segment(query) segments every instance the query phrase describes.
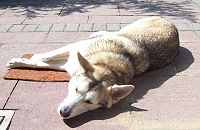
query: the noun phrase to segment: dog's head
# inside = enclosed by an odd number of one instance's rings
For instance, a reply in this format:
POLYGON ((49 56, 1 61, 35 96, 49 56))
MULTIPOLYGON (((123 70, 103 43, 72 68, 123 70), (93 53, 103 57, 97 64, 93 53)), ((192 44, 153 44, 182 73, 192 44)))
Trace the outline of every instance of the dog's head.
POLYGON ((63 118, 68 119, 81 114, 87 111, 96 109, 100 107, 104 107, 108 108, 119 101, 120 100, 125 97, 134 89, 133 85, 116 85, 115 78, 109 71, 103 67, 90 64, 79 52, 78 55, 78 60, 80 64, 80 66, 76 72, 72 76, 71 80, 69 81, 68 88, 68 95, 60 105, 58 109, 59 114, 63 117, 63 118))

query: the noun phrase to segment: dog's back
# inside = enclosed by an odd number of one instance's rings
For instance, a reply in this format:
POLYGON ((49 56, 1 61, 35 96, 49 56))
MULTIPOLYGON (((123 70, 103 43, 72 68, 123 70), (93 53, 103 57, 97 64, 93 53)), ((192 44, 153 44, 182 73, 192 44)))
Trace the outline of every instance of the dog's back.
POLYGON ((179 42, 179 35, 177 29, 173 24, 166 20, 160 17, 153 17, 151 18, 147 18, 139 20, 128 26, 124 28, 120 31, 120 35, 121 35, 130 39, 133 39, 137 41, 136 43, 142 48, 146 51, 150 65, 149 64, 149 69, 154 69, 166 66, 167 65, 173 61, 178 52, 179 42))

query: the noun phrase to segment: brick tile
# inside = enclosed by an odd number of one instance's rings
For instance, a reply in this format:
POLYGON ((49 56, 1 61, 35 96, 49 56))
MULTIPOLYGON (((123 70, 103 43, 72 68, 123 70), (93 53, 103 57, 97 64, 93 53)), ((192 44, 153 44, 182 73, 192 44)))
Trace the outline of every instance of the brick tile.
POLYGON ((121 23, 120 25, 120 29, 121 28, 125 27, 130 24, 127 23, 121 23))
POLYGON ((11 17, 24 16, 29 14, 31 12, 32 13, 34 13, 30 11, 29 8, 26 8, 22 6, 14 6, 12 7, 8 7, 6 11, 2 16, 3 17, 11 17))
POLYGON ((83 15, 87 16, 96 15, 118 15, 119 13, 118 14, 118 9, 117 4, 113 3, 114 4, 109 4, 105 5, 105 4, 100 5, 96 4, 81 4, 77 3, 79 4, 66 4, 65 8, 62 10, 61 15, 61 16, 72 15, 83 15))
POLYGON ((61 16, 63 17, 59 16, 54 16, 52 17, 29 17, 22 23, 25 24, 47 24, 45 23, 52 24, 66 24, 71 23, 69 24, 74 23, 87 23, 88 17, 89 16, 61 16))
POLYGON ((35 33, 29 32, 19 32, 15 33, 1 33, 0 38, 1 43, 15 43, 13 44, 20 43, 42 43, 47 34, 46 34, 43 32, 33 32, 35 33))
POLYGON ((78 31, 79 27, 79 24, 67 24, 65 27, 64 31, 67 32, 74 32, 78 31))
POLYGON ((64 31, 66 25, 64 24, 54 24, 51 29, 50 31, 55 32, 60 32, 64 31))
POLYGON ((9 101, 6 106, 6 109, 18 109, 12 121, 11 125, 9 129, 12 130, 26 129, 27 127, 29 130, 38 129, 63 129, 67 127, 63 122, 61 117, 59 116, 57 112, 57 108, 59 104, 60 101, 64 99, 67 93, 66 91, 67 89, 67 82, 57 83, 27 82, 20 81, 11 96, 9 101), (51 98, 49 97, 51 94, 51 98), (53 118, 50 117, 55 117, 53 118))
POLYGON ((94 29, 91 28, 93 28, 93 24, 80 24, 79 29, 80 32, 90 32, 94 29))
POLYGON ((192 30, 196 31, 200 31, 200 24, 198 23, 189 23, 188 25, 191 29, 192 30))
MULTIPOLYGON (((139 77, 135 79, 135 85, 139 89, 136 89, 132 96, 131 100, 138 99, 137 103, 135 103, 132 105, 141 108, 147 108, 148 110, 149 111, 139 113, 138 117, 142 117, 146 120, 145 124, 148 125, 148 121, 158 120, 163 123, 165 122, 169 122, 171 120, 176 120, 177 122, 184 121, 179 125, 176 126, 181 129, 182 127, 189 128, 194 125, 187 126, 189 125, 184 123, 188 122, 191 119, 198 118, 199 120, 199 114, 197 114, 198 108, 200 104, 200 102, 197 97, 199 97, 198 92, 199 92, 198 83, 199 78, 197 77, 183 76, 176 76, 172 77, 139 77), (194 109, 193 107, 194 104, 194 109)), ((167 127, 169 125, 170 127, 170 124, 165 124, 163 128, 167 127)), ((175 124, 173 125, 177 124, 173 121, 175 124)), ((147 126, 150 128, 152 127, 147 126)))
POLYGON ((195 31, 195 32, 198 36, 199 38, 200 36, 200 31, 195 31))
POLYGON ((198 34, 196 34, 192 31, 179 31, 180 41, 183 42, 199 42, 200 40, 200 38, 196 35, 198 34))
POLYGON ((0 25, 0 32, 6 32, 14 25, 11 24, 9 25, 0 25))
POLYGON ((0 24, 21 24, 26 18, 26 16, 14 16, 12 17, 1 17, 0 20, 0 24))
POLYGON ((13 28, 10 28, 9 32, 18 32, 22 31, 25 26, 26 25, 15 25, 13 26, 11 27, 13 28))
POLYGON ((187 25, 189 24, 183 23, 175 23, 175 25, 177 28, 179 30, 184 31, 182 30, 186 31, 187 29, 187 31, 192 29, 187 25))
POLYGON ((131 23, 139 19, 145 17, 143 16, 89 16, 88 24, 89 23, 131 23))
POLYGON ((120 24, 113 24, 109 23, 111 24, 107 24, 107 31, 119 31, 120 29, 120 24))
POLYGON ((92 33, 86 32, 50 32, 44 42, 49 43, 49 42, 53 43, 51 42, 56 43, 71 43, 76 42, 81 40, 85 40, 89 38, 89 35, 92 33))
POLYGON ((0 15, 1 17, 3 13, 4 14, 6 11, 6 9, 0 8, 0 15))
POLYGON ((52 26, 52 24, 40 24, 35 31, 38 32, 49 32, 52 26))
POLYGON ((191 0, 196 3, 200 3, 200 0, 191 0))
POLYGON ((107 24, 96 24, 96 22, 93 26, 93 31, 106 31, 107 26, 105 25, 107 24))
POLYGON ((22 31, 25 32, 34 32, 38 26, 39 25, 33 24, 28 24, 30 25, 26 25, 22 31))
POLYGON ((0 101, 0 109, 4 109, 3 108, 6 103, 6 102, 10 95, 14 87, 17 82, 16 80, 11 80, 7 81, 9 80, 4 80, 2 77, 0 80, 0 87, 1 85, 0 90, 0 96, 1 94, 0 101))

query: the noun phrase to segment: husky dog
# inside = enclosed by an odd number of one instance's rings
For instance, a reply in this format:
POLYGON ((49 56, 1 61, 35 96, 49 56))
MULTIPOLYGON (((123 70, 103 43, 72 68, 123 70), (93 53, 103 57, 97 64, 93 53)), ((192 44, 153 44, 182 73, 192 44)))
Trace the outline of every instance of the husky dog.
POLYGON ((177 29, 173 24, 160 17, 151 17, 138 20, 116 32, 110 32, 102 31, 93 33, 90 37, 90 39, 81 41, 68 45, 56 50, 42 54, 36 54, 30 59, 14 58, 7 63, 8 68, 24 67, 39 68, 48 68, 58 70, 67 71, 71 76, 68 86, 69 94, 60 105, 58 109, 59 114, 64 118, 67 119, 71 118, 87 111, 96 109, 100 107, 104 107, 109 108, 120 100, 128 95, 134 88, 131 82, 134 76, 139 75, 149 70, 163 67, 171 63, 177 54, 179 46, 179 37, 177 29), (69 56, 68 60, 65 59, 69 56))

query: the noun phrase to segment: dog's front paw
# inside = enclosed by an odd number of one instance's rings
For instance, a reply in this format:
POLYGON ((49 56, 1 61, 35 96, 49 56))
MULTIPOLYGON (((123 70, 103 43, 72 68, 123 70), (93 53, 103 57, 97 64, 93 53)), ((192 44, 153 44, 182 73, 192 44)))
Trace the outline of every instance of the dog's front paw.
POLYGON ((12 59, 8 62, 7 62, 6 66, 8 69, 20 67, 23 67, 21 66, 26 59, 20 58, 14 58, 12 59))
POLYGON ((108 32, 106 31, 98 31, 100 32, 95 32, 91 34, 89 38, 95 38, 100 37, 106 34, 108 32))

